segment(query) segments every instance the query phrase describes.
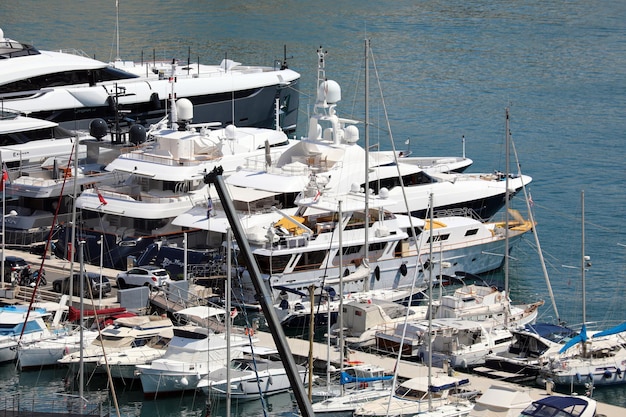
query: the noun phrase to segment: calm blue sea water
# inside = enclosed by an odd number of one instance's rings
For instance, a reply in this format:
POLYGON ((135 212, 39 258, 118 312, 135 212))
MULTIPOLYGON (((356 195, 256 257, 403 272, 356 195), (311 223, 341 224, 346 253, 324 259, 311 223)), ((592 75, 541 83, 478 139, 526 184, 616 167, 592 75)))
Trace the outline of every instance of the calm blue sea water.
MULTIPOLYGON (((301 129, 303 133, 316 75, 316 49, 321 45, 328 50, 327 75, 342 85, 344 100, 340 109, 344 116, 363 117, 363 39, 370 38, 375 64, 370 67, 378 75, 395 142, 400 149, 409 138, 413 152, 423 155, 461 154, 461 137, 465 135, 468 156, 475 161, 471 171, 504 170, 504 108, 511 107, 511 132, 523 172, 535 178, 530 187, 539 234, 561 318, 572 324, 581 322, 581 216, 580 191, 585 190, 586 250, 594 265, 587 271, 587 319, 605 325, 626 320, 626 227, 626 203, 624 157, 626 94, 626 2, 615 0, 596 2, 577 0, 552 2, 503 0, 498 2, 471 0, 375 1, 259 2, 237 1, 120 1, 120 56, 128 60, 151 55, 154 48, 158 57, 186 59, 189 47, 192 59, 216 63, 226 56, 244 63, 267 64, 281 57, 286 43, 291 67, 302 73, 301 129)), ((8 37, 33 43, 43 49, 78 48, 104 61, 115 57, 115 1, 24 0, 3 5, 0 26, 8 37)), ((515 250, 511 268, 511 295, 522 302, 549 297, 531 236, 515 250)), ((595 391, 597 399, 626 406, 626 387, 595 391)), ((382 101, 372 92, 371 123, 385 126, 382 101)), ((155 407, 160 417, 180 413, 179 404, 163 401, 155 407)), ((389 136, 372 128, 372 141, 380 140, 381 147, 389 148, 389 136)), ((556 315, 548 301, 541 314, 543 320, 552 320, 556 315)), ((128 398, 129 409, 140 400, 128 398)), ((184 402, 190 411, 194 402, 184 402)))

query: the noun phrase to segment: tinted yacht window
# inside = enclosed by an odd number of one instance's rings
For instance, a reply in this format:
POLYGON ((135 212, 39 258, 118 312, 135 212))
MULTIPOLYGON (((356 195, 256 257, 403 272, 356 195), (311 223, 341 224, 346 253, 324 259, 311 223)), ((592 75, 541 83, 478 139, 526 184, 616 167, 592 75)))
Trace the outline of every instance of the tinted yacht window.
POLYGON ((23 79, 2 85, 0 85, 0 93, 7 93, 37 90, 62 86, 81 84, 85 84, 94 85, 99 82, 120 80, 138 78, 137 75, 131 74, 112 67, 106 67, 100 69, 67 71, 42 75, 23 79))

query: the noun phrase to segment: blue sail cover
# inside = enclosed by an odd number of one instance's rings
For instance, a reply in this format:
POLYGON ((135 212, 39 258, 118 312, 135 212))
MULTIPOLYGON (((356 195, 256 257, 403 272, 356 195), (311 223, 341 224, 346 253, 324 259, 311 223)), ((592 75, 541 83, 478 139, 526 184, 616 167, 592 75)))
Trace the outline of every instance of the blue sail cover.
POLYGON ((569 340, 559 351, 559 353, 563 353, 564 352, 573 346, 581 342, 583 342, 583 343, 587 341, 586 326, 587 325, 583 324, 579 335, 576 336, 569 340))
POLYGON ((614 327, 597 333, 592 336, 593 338, 611 335, 620 333, 626 331, 626 322, 623 323, 618 325, 614 327))
POLYGON ((342 386, 343 385, 350 383, 370 382, 390 380, 394 377, 391 375, 387 376, 375 377, 356 377, 345 372, 341 372, 341 378, 340 382, 342 386))
POLYGON ((462 385, 469 384, 469 379, 461 379, 459 381, 438 386, 430 386, 429 389, 430 392, 439 392, 439 391, 452 389, 462 385))

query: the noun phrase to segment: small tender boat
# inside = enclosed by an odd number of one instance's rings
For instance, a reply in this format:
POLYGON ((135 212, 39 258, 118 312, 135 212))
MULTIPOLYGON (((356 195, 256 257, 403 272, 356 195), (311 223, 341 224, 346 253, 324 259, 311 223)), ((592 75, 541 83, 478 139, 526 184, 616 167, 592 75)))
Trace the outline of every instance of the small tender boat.
MULTIPOLYGON (((278 353, 275 349, 269 349, 255 346, 244 349, 246 356, 231 360, 230 369, 222 368, 214 370, 199 382, 197 386, 202 389, 204 393, 212 397, 224 398, 227 396, 228 384, 230 384, 231 390, 230 395, 232 399, 247 400, 253 400, 261 397, 288 391, 292 387, 281 359, 273 359, 269 357, 278 353)), ((302 383, 306 383, 308 373, 305 367, 298 366, 302 383)))

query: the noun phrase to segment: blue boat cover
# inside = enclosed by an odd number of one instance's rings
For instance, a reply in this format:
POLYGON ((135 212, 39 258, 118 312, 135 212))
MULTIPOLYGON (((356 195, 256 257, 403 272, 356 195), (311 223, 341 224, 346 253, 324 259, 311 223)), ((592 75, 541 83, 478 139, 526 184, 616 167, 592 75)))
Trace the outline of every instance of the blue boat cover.
POLYGON ((568 341, 559 351, 559 353, 563 353, 571 347, 581 342, 583 342, 583 343, 587 341, 586 326, 584 323, 579 334, 568 341))
POLYGON ((624 322, 614 327, 597 333, 592 336, 593 338, 611 335, 620 333, 626 331, 626 322, 624 322))
POLYGON ((547 412, 546 407, 560 411, 559 416, 571 416, 573 417, 580 416, 590 403, 584 397, 564 396, 550 396, 545 398, 535 401, 526 409, 522 412, 522 416, 552 416, 558 414, 555 412, 547 412))
POLYGON ((560 342, 564 339, 568 339, 573 337, 577 335, 577 332, 567 327, 559 325, 548 323, 537 323, 533 324, 528 324, 525 326, 525 330, 533 333, 538 335, 543 338, 547 339, 554 342, 560 342))
POLYGON ((469 383, 469 379, 462 379, 456 382, 442 385, 438 386, 430 386, 429 389, 430 392, 438 392, 442 390, 447 390, 455 388, 461 385, 464 385, 469 383))

